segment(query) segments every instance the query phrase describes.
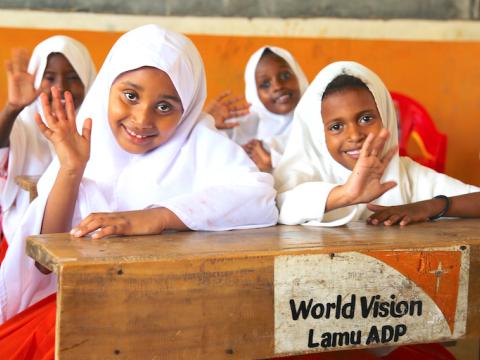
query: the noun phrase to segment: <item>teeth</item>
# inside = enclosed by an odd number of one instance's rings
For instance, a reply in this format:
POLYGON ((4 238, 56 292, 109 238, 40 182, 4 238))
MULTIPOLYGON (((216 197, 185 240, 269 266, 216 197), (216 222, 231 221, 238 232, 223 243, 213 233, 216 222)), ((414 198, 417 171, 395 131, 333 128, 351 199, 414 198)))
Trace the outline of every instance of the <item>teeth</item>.
POLYGON ((125 128, 127 132, 128 133, 132 136, 136 137, 138 139, 143 139, 147 137, 148 136, 145 136, 137 134, 126 127, 125 128))
POLYGON ((355 155, 353 156, 358 155, 360 154, 360 150, 353 150, 345 152, 349 155, 355 155))

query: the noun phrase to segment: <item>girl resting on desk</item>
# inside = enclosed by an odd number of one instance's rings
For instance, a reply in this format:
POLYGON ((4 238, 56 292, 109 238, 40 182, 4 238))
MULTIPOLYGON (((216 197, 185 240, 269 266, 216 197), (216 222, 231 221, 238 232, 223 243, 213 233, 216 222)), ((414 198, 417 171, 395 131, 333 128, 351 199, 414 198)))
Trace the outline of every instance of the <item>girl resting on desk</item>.
POLYGON ((72 96, 66 91, 66 113, 62 109, 59 90, 53 89, 53 109, 45 95, 41 98, 47 125, 37 116, 42 133, 52 142, 58 155, 39 182, 39 195, 28 210, 21 230, 8 252, 0 272, 0 323, 9 320, 0 327, 0 358, 34 349, 35 354, 52 356, 55 308, 56 277, 53 273, 45 275, 36 269, 32 260, 25 255, 25 239, 28 234, 69 232, 78 237, 93 233, 92 238, 98 239, 110 235, 159 234, 165 230, 224 230, 270 226, 277 222, 277 211, 274 201, 273 177, 259 171, 241 148, 215 130, 212 117, 201 112, 206 94, 204 69, 199 53, 191 41, 184 36, 153 25, 146 25, 124 34, 112 48, 81 108, 76 125, 72 96))
POLYGON ((41 111, 40 99, 38 97, 42 92, 48 94, 51 101, 50 88, 57 85, 62 91, 69 91, 73 97, 75 109, 78 109, 95 77, 96 71, 89 53, 85 46, 76 40, 66 36, 56 35, 41 42, 36 46, 30 59, 25 49, 13 49, 12 54, 12 59, 7 62, 7 72, 8 94, 7 102, 0 114, 0 212, 1 216, 0 233, 0 265, 4 257, 9 243, 13 239, 14 233, 19 226, 21 218, 25 213, 29 205, 30 201, 28 192, 22 191, 16 183, 15 178, 20 175, 40 175, 45 171, 52 159, 54 150, 40 133, 34 121, 34 114, 41 111))
POLYGON ((431 219, 443 214, 446 204, 444 196, 452 196, 475 191, 479 189, 420 165, 406 157, 399 157, 397 149, 397 123, 395 109, 388 91, 378 76, 362 65, 352 62, 336 62, 324 68, 309 87, 297 106, 290 139, 284 155, 274 175, 278 192, 277 200, 280 210, 279 222, 286 224, 300 224, 316 226, 338 226, 353 220, 367 219, 371 213, 366 204, 391 206, 426 200, 418 205, 431 219))

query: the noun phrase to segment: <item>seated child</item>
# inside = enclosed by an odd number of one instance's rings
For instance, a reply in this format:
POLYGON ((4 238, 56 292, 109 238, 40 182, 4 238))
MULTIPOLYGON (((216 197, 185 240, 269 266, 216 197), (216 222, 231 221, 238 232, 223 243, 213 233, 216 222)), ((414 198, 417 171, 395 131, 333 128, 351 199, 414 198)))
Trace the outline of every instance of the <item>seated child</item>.
MULTIPOLYGON (((277 198, 280 210, 279 222, 286 224, 301 224, 319 226, 332 226, 341 225, 353 220, 366 219, 371 213, 365 204, 373 202, 378 205, 397 205, 430 199, 438 195, 452 196, 480 190, 420 165, 409 158, 398 156, 397 123, 395 109, 388 91, 378 76, 362 65, 352 62, 337 62, 326 67, 319 73, 298 104, 290 138, 283 157, 275 173, 276 186, 279 193, 277 198)), ((442 211, 444 202, 436 198, 434 211, 428 214, 434 216, 442 211)))
POLYGON ((20 175, 41 175, 45 170, 51 161, 53 149, 39 132, 34 120, 34 113, 41 111, 38 95, 43 92, 49 94, 51 86, 56 86, 63 91, 69 91, 73 97, 75 108, 78 109, 95 77, 96 71, 88 50, 79 42, 67 36, 53 36, 43 41, 36 46, 29 61, 27 52, 23 49, 15 49, 12 53, 12 58, 7 64, 8 99, 4 108, 0 113, 0 202, 2 219, 0 227, 0 265, 4 257, 7 247, 7 242, 12 239, 22 217, 30 202, 29 195, 26 191, 22 191, 16 183, 15 178, 20 175))
MULTIPOLYGON (((245 98, 251 105, 250 114, 242 117, 230 119, 229 112, 225 110, 233 101, 222 102, 224 94, 219 97, 216 102, 210 104, 207 110, 215 117, 216 127, 220 129, 225 129, 229 137, 242 146, 261 171, 270 171, 278 164, 288 138, 294 109, 308 85, 307 79, 299 65, 290 53, 286 49, 270 46, 259 48, 250 58, 245 69, 245 98)), ((239 108, 233 108, 233 114, 237 114, 239 108)))
MULTIPOLYGON (((42 132, 54 144, 57 156, 39 181, 39 195, 28 209, 21 228, 7 254, 0 272, 0 322, 8 321, 0 327, 0 356, 22 351, 15 339, 33 339, 26 345, 36 347, 35 338, 45 339, 45 332, 53 330, 44 323, 54 324, 55 300, 56 278, 54 274, 45 275, 36 269, 33 261, 24 254, 26 235, 70 231, 72 224, 78 224, 72 231, 75 237, 94 232, 93 239, 110 235, 159 234, 164 230, 224 230, 270 226, 276 223, 278 215, 274 200, 273 179, 271 175, 259 172, 244 152, 234 143, 214 130, 211 116, 201 112, 206 95, 206 85, 203 65, 199 53, 191 41, 182 35, 153 25, 146 25, 124 34, 113 46, 81 108, 76 126, 71 94, 65 93, 66 113, 62 111, 59 90, 53 89, 53 112, 45 96, 41 99, 47 123, 37 120, 42 132), (15 325, 26 319, 30 325, 25 331, 15 325), (32 312, 41 314, 38 318, 32 312)), ((53 348, 53 337, 48 342, 47 350, 53 348)))

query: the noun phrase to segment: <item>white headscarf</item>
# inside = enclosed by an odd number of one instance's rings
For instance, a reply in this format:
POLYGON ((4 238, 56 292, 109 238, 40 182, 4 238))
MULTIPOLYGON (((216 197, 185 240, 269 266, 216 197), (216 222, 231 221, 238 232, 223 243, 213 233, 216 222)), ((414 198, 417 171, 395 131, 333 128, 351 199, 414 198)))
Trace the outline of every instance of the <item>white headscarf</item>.
MULTIPOLYGON (((20 220, 29 204, 29 194, 25 191, 21 191, 15 181, 15 177, 22 175, 41 175, 52 160, 53 151, 48 142, 39 131, 34 119, 35 112, 42 113, 40 99, 36 99, 33 103, 26 107, 19 115, 15 121, 10 137, 7 180, 3 189, 1 197, 1 204, 3 219, 3 230, 8 241, 12 238, 13 233, 18 226, 20 220)), ((93 82, 96 74, 95 66, 86 47, 75 39, 65 36, 57 35, 43 41, 36 46, 29 61, 28 72, 35 75, 34 84, 35 88, 39 88, 47 65, 49 55, 53 53, 61 53, 66 57, 80 78, 85 88, 85 94, 93 82)))
MULTIPOLYGON (((385 146, 384 151, 398 145, 397 122, 395 109, 389 91, 378 76, 363 65, 353 62, 335 62, 322 69, 308 88, 296 108, 290 138, 283 157, 274 174, 278 193, 278 201, 280 209, 280 223, 306 223, 312 225, 333 226, 363 217, 367 212, 364 204, 347 207, 329 212, 324 217, 340 218, 339 222, 333 221, 329 223, 323 219, 326 200, 329 193, 333 187, 346 182, 352 172, 334 160, 327 148, 323 121, 321 114, 322 96, 327 86, 339 75, 351 75, 364 82, 373 96, 384 126, 391 134, 385 146), (294 212, 306 214, 303 219, 293 216, 294 212), (302 203, 303 210, 299 208, 302 203)), ((422 198, 430 198, 432 193, 442 188, 445 194, 472 192, 473 187, 467 186, 456 180, 423 167, 406 158, 400 158, 397 151, 382 176, 382 182, 395 181, 398 185, 372 203, 389 206, 402 204, 422 198), (426 180, 423 189, 410 178, 413 171, 426 180), (436 184, 431 184, 428 178, 435 179, 436 184), (422 194, 418 194, 417 188, 421 188, 422 194)), ((415 182, 422 182, 416 178, 415 182)))
POLYGON ((273 168, 277 165, 284 150, 290 131, 294 110, 287 114, 276 114, 269 111, 259 98, 255 76, 255 72, 259 62, 264 52, 268 49, 278 56, 285 60, 292 70, 298 80, 300 95, 304 93, 308 85, 307 79, 299 64, 287 50, 278 47, 270 46, 264 46, 257 50, 250 58, 247 63, 244 75, 245 85, 245 99, 251 104, 250 113, 244 117, 239 118, 240 125, 232 130, 232 139, 236 142, 242 145, 253 139, 261 140, 266 149, 271 153, 273 168))
MULTIPOLYGON (((73 222, 75 224, 92 212, 135 210, 156 206, 163 206, 174 212, 191 230, 221 230, 267 226, 275 224, 278 216, 274 201, 275 195, 272 175, 259 172, 241 148, 215 130, 210 116, 201 113, 206 94, 204 68, 199 54, 192 42, 183 35, 163 29, 155 25, 145 25, 123 35, 115 44, 108 55, 77 117, 77 124, 80 129, 86 116, 93 119, 90 160, 87 165, 80 187, 73 222), (164 144, 146 154, 131 154, 121 148, 112 133, 108 120, 108 103, 110 87, 119 74, 145 66, 154 67, 164 71, 171 79, 180 97, 184 110, 181 120, 172 137, 164 144)), ((54 275, 44 276, 33 267, 33 261, 25 256, 23 247, 18 246, 16 237, 14 243, 15 249, 9 248, 0 271, 0 316, 3 311, 3 321, 56 290, 56 279, 54 275)), ((58 172, 58 163, 55 159, 39 182, 39 196, 32 204, 24 220, 22 231, 27 234, 39 232, 48 195, 58 172)))

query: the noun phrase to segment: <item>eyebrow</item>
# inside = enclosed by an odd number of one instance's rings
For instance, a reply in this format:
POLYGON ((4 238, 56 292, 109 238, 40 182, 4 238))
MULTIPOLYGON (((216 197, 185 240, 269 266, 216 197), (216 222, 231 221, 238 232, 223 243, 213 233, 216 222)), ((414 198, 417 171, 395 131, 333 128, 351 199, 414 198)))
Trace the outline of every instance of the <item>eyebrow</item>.
MULTIPOLYGON (((120 83, 123 85, 129 86, 139 91, 144 91, 144 88, 141 86, 137 84, 133 83, 129 81, 124 81, 120 83)), ((175 101, 181 103, 181 101, 179 97, 174 95, 163 94, 160 96, 162 99, 166 99, 175 101)))

